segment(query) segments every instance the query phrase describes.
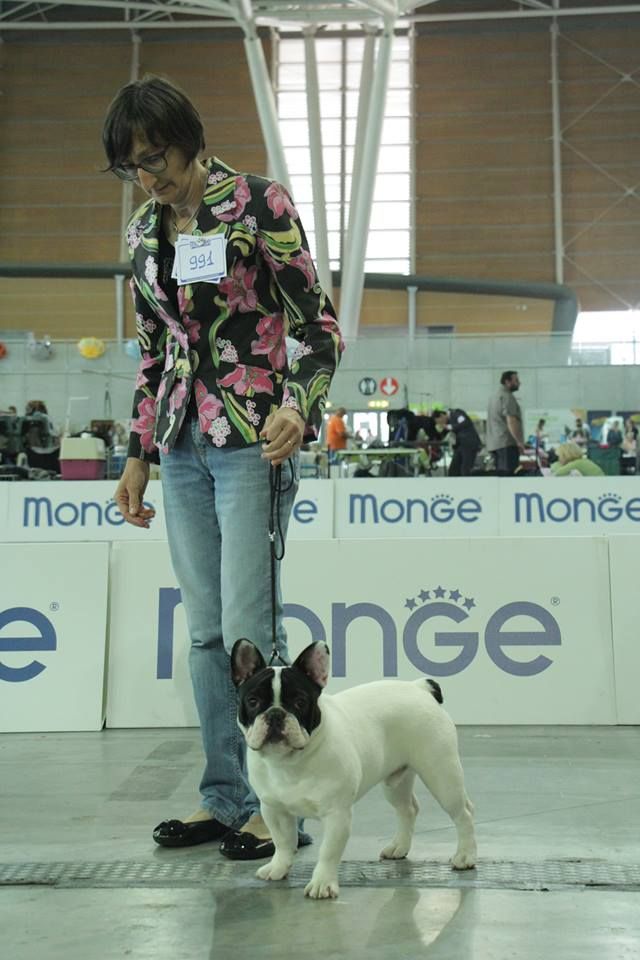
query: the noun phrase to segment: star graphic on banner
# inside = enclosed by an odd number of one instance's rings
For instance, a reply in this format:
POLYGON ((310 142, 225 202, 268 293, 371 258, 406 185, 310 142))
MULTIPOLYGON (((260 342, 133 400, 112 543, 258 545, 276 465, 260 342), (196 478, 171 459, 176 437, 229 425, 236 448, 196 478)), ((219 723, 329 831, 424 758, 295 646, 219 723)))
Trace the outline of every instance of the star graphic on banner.
POLYGON ((432 592, 434 592, 434 596, 438 598, 444 598, 446 593, 445 589, 440 586, 439 586, 432 592))
POLYGON ((467 610, 471 610, 472 608, 476 606, 476 605, 475 601, 471 598, 465 598, 463 605, 467 610))
POLYGON ((412 610, 417 606, 416 600, 412 598, 408 598, 405 603, 404 605, 407 609, 412 610))
POLYGON ((431 595, 430 591, 422 589, 418 595, 422 603, 426 602, 426 600, 430 599, 431 595))
POLYGON ((453 600, 457 602, 461 597, 462 595, 459 590, 455 589, 455 590, 449 592, 449 599, 453 600))

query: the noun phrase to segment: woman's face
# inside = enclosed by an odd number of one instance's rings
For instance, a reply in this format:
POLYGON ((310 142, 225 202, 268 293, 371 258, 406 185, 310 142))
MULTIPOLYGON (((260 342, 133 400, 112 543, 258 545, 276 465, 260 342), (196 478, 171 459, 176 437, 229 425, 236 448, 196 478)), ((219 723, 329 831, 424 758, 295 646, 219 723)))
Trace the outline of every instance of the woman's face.
POLYGON ((151 173, 138 167, 137 183, 148 196, 162 204, 169 204, 174 206, 184 204, 187 198, 193 175, 193 163, 187 163, 184 155, 178 147, 172 146, 163 148, 150 144, 143 138, 134 135, 129 161, 135 163, 143 162, 148 158, 155 158, 161 153, 165 154, 167 165, 165 169, 158 173, 151 173))

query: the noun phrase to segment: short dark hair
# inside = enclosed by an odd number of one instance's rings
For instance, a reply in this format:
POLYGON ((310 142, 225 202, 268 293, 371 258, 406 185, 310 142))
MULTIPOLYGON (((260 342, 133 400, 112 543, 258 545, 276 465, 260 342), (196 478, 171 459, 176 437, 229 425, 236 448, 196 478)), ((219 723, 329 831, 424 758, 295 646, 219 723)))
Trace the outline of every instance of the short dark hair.
POLYGON ((144 137, 150 145, 161 147, 172 145, 180 148, 190 163, 205 146, 203 125, 197 110, 183 91, 169 80, 147 73, 141 80, 131 82, 122 87, 109 106, 105 119, 102 136, 104 148, 109 162, 108 171, 130 159, 133 138, 137 135, 144 137))
POLYGON ((500 383, 504 385, 507 381, 512 379, 513 376, 517 375, 517 371, 513 370, 509 370, 502 373, 500 380, 500 383))

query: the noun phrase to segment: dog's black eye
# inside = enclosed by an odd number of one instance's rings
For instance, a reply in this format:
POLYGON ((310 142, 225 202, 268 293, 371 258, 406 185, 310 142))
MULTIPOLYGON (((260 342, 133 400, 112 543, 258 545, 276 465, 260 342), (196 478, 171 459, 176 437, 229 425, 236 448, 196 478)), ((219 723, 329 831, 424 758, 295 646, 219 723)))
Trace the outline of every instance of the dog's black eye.
POLYGON ((300 696, 295 699, 294 704, 295 709, 302 711, 307 708, 307 701, 306 697, 300 696))
POLYGON ((260 705, 260 701, 258 697, 254 696, 250 696, 245 700, 246 706, 250 709, 257 709, 260 705))

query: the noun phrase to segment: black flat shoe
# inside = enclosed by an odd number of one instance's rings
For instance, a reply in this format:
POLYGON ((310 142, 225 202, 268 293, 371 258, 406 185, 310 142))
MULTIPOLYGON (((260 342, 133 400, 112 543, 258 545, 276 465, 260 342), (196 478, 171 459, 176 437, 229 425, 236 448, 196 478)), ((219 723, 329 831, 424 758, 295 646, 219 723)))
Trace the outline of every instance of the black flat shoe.
POLYGON ((153 831, 153 840, 161 846, 174 848, 191 846, 207 842, 217 841, 221 839, 229 832, 229 828, 213 817, 212 819, 186 823, 179 820, 169 820, 161 822, 153 831))
MULTIPOLYGON (((226 857, 233 860, 254 860, 273 857, 275 853, 275 845, 271 839, 261 839, 250 833, 232 829, 220 844, 220 852, 226 857)), ((309 845, 313 842, 311 837, 308 833, 298 832, 298 848, 309 845)))

